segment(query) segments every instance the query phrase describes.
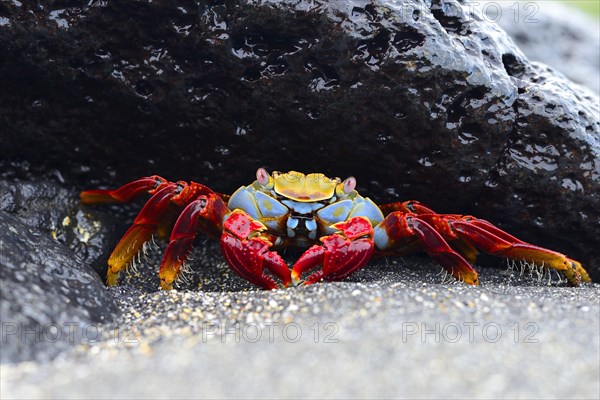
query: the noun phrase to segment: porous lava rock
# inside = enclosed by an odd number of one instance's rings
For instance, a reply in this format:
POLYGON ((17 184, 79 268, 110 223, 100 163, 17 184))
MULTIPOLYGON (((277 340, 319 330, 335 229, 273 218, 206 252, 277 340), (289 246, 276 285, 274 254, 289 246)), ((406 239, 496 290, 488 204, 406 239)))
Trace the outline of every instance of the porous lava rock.
POLYGON ((599 99, 549 67, 529 61, 506 34, 470 3, 453 0, 361 1, 288 0, 119 2, 107 0, 84 3, 64 0, 52 2, 1 2, 0 7, 0 72, 2 78, 2 167, 7 178, 40 176, 51 173, 78 187, 115 186, 142 175, 158 173, 170 179, 194 179, 226 193, 251 180, 257 166, 281 170, 319 171, 334 176, 356 175, 361 192, 381 202, 417 198, 440 212, 471 213, 492 220, 523 239, 562 251, 585 262, 595 278, 600 279, 600 257, 596 248, 600 230, 599 99))
POLYGON ((0 363, 30 360, 49 360, 60 352, 74 345, 99 340, 103 334, 101 325, 113 321, 120 313, 115 301, 96 273, 64 245, 48 236, 46 232, 27 225, 16 216, 0 211, 0 300, 0 321, 2 328, 2 350, 0 354, 0 363))
POLYGON ((127 209, 116 207, 112 209, 99 210, 84 206, 80 203, 77 190, 67 189, 60 184, 55 182, 42 180, 34 181, 12 181, 0 180, 0 211, 6 212, 15 216, 28 227, 34 228, 65 245, 84 263, 91 266, 102 276, 106 271, 106 260, 111 249, 107 247, 107 243, 115 242, 131 215, 124 215, 127 209))

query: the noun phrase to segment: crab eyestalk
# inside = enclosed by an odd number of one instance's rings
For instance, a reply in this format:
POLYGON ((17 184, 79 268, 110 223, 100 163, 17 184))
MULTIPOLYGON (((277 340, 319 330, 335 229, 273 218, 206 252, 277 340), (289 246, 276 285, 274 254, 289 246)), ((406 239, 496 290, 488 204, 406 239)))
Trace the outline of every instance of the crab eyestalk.
POLYGON ((257 182, 266 189, 269 190, 273 189, 274 185, 274 181, 272 176, 269 174, 265 168, 259 168, 256 173, 257 182))
POLYGON ((335 191, 336 195, 338 198, 342 198, 346 196, 354 191, 356 187, 356 179, 353 177, 349 177, 337 185, 335 191))

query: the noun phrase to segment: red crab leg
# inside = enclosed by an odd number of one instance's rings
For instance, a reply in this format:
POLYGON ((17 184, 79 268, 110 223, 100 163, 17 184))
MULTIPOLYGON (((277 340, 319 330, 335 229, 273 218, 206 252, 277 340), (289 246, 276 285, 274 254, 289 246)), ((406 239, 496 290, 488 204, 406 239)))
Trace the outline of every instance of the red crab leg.
POLYGON ((232 269, 240 275, 255 285, 267 289, 275 289, 279 287, 275 281, 268 275, 263 272, 265 268, 282 280, 285 288, 291 284, 290 272, 286 263, 275 251, 268 251, 273 245, 272 238, 264 232, 267 228, 261 223, 252 219, 249 215, 240 210, 236 210, 226 219, 221 240, 221 247, 224 255, 232 269))
POLYGON ((161 237, 165 237, 175 221, 180 209, 188 204, 200 195, 215 193, 204 185, 192 182, 188 184, 182 181, 175 183, 169 182, 157 175, 152 176, 141 178, 114 190, 93 190, 83 191, 80 196, 83 203, 88 204, 95 204, 117 202, 127 202, 144 193, 148 193, 153 195, 147 202, 134 221, 133 225, 125 234, 112 253, 108 261, 107 280, 108 285, 117 285, 120 270, 127 266, 139 252, 147 241, 156 233, 161 237))
POLYGON ((322 280, 331 281, 341 280, 364 266, 370 259, 373 253, 374 246, 373 239, 373 229, 369 220, 363 217, 354 217, 347 221, 334 224, 333 227, 340 230, 340 232, 321 238, 322 245, 315 245, 308 249, 296 262, 292 271, 292 279, 295 284, 301 283, 301 274, 322 265, 322 269, 308 276, 303 284, 311 284, 322 280))
MULTIPOLYGON (((400 211, 406 213, 410 213, 419 215, 428 214, 433 214, 438 215, 436 212, 419 202, 411 199, 410 201, 391 203, 380 206, 380 208, 385 216, 395 211, 400 211)), ((471 264, 475 263, 478 253, 476 249, 472 244, 465 240, 460 238, 451 238, 445 237, 451 247, 465 258, 471 264)), ((411 251, 407 252, 403 251, 400 253, 407 254, 411 251)))
POLYGON ((417 238, 422 244, 423 249, 447 271, 457 279, 473 285, 478 285, 478 274, 461 254, 453 250, 441 234, 429 223, 421 218, 421 215, 410 214, 397 211, 388 215, 375 229, 375 239, 378 249, 385 252, 393 252, 403 248, 408 244, 412 245, 417 238))
POLYGON ((580 263, 558 252, 530 244, 522 241, 505 232, 488 222, 471 217, 451 217, 443 220, 445 220, 455 234, 470 242, 483 251, 492 255, 517 260, 521 260, 548 268, 555 269, 562 272, 571 284, 578 285, 582 281, 591 282, 589 276, 580 263))
POLYGON ((402 202, 398 202, 386 204, 380 206, 381 211, 387 216, 389 214, 395 211, 400 211, 405 213, 422 214, 435 214, 435 212, 423 204, 417 201, 413 200, 402 202))
POLYGON ((82 202, 89 205, 96 204, 120 202, 127 202, 144 193, 153 193, 152 191, 157 189, 162 185, 168 183, 165 179, 159 176, 156 175, 148 177, 144 177, 129 183, 115 190, 89 190, 81 192, 80 197, 82 202))
POLYGON ((223 200, 216 194, 213 193, 208 195, 202 195, 188 205, 183 211, 177 220, 171 234, 169 244, 165 252, 161 265, 159 273, 159 277, 161 281, 161 287, 166 290, 172 289, 172 284, 178 277, 181 271, 181 267, 189 255, 193 243, 198 231, 201 230, 212 236, 217 236, 222 230, 223 218, 230 212, 223 200))
POLYGON ((150 240, 158 225, 162 222, 162 218, 172 198, 176 193, 177 185, 173 183, 164 183, 161 187, 148 201, 138 215, 129 229, 124 235, 113 251, 108 261, 107 280, 108 285, 116 285, 118 282, 119 271, 129 264, 142 248, 144 243, 150 240))

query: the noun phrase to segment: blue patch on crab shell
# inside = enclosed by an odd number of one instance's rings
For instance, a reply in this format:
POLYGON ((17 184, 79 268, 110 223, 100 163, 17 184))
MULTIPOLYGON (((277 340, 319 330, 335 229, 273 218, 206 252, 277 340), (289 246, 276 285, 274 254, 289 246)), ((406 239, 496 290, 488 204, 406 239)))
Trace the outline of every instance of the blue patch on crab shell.
POLYGON ((379 207, 368 198, 356 198, 355 201, 355 205, 348 217, 349 218, 357 216, 361 216, 365 217, 369 219, 372 225, 376 225, 382 222, 384 218, 383 214, 379 207))
POLYGON ((255 194, 255 199, 261 213, 263 217, 281 217, 285 216, 289 212, 288 208, 275 199, 261 192, 257 191, 255 194))
POLYGON ((250 188, 242 186, 235 192, 233 194, 229 200, 228 204, 229 210, 240 209, 247 213, 254 219, 260 219, 261 215, 258 207, 256 203, 254 194, 257 192, 250 188))
POLYGON ((262 223, 268 228, 273 231, 279 231, 280 229, 280 221, 276 219, 272 219, 274 220, 261 220, 262 223))
POLYGON ((350 200, 344 200, 339 202, 332 204, 318 211, 317 214, 318 218, 330 224, 340 222, 346 220, 353 206, 353 202, 350 200))

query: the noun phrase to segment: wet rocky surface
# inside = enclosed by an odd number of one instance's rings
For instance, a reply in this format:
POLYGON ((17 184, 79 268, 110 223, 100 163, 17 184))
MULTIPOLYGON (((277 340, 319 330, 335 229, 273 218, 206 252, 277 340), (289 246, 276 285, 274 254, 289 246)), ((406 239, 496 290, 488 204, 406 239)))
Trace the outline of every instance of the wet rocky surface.
MULTIPOLYGON (((0 397, 5 398, 75 398, 124 397, 136 398, 259 397, 449 397, 525 397, 595 398, 600 344, 591 339, 600 336, 600 284, 586 284, 577 288, 566 287, 555 273, 540 275, 518 265, 508 268, 502 259, 482 258, 478 264, 481 286, 476 288, 451 280, 427 257, 384 258, 374 261, 342 283, 324 283, 306 287, 269 291, 257 290, 227 267, 216 242, 198 239, 191 256, 190 268, 173 291, 159 291, 157 272, 166 243, 157 240, 140 260, 121 274, 121 286, 106 289, 90 266, 74 253, 83 242, 92 245, 102 237, 102 247, 110 250, 126 226, 117 223, 117 236, 107 234, 105 213, 114 212, 127 221, 138 206, 80 207, 69 194, 73 191, 52 183, 17 182, 0 197, 0 224, 10 235, 2 237, 2 365, 0 369, 0 397), (87 222, 79 222, 80 235, 59 234, 63 230, 77 229, 71 224, 58 228, 58 221, 84 210, 87 222), (102 229, 84 230, 98 220, 102 229), (20 325, 15 333, 11 329, 16 320, 20 325), (194 375, 195 385, 186 384, 194 375)), ((292 251, 282 252, 289 264, 298 256, 292 251)))
POLYGON ((0 320, 2 327, 2 349, 0 359, 1 363, 28 360, 48 361, 67 348, 82 342, 86 332, 94 330, 98 325, 113 321, 119 315, 119 308, 97 274, 85 263, 65 246, 50 237, 47 233, 25 223, 13 215, 0 211, 0 320))
MULTIPOLYGON (((224 261, 217 243, 199 238, 191 255, 190 267, 172 292, 159 291, 157 271, 166 244, 158 239, 136 263, 121 274, 121 286, 106 289, 90 267, 74 251, 89 244, 93 251, 98 238, 109 252, 127 223, 115 224, 116 235, 108 234, 106 214, 112 212, 129 222, 138 205, 85 208, 73 201, 72 191, 51 183, 16 182, 0 198, 0 226, 17 229, 18 234, 3 240, 2 279, 2 365, 0 369, 0 397, 5 398, 95 398, 112 396, 134 398, 261 397, 439 397, 451 391, 453 397, 540 397, 593 398, 598 393, 593 383, 600 369, 598 336, 600 323, 600 284, 587 284, 577 288, 566 287, 555 273, 538 274, 518 265, 509 269, 502 259, 482 258, 476 268, 480 273, 481 287, 471 287, 447 278, 440 267, 426 257, 385 258, 374 261, 342 283, 329 283, 272 291, 258 290, 235 274, 224 261), (58 227, 59 222, 82 211, 85 221, 58 227), (24 324, 13 334, 11 328, 15 321, 24 324), (95 220, 99 229, 87 231, 95 220), (72 228, 81 234, 66 235, 72 228), (194 375, 195 385, 185 384, 194 375)), ((289 264, 298 256, 292 251, 282 252, 289 264)))
POLYGON ((516 3, 504 2, 494 2, 491 6, 486 6, 489 2, 483 2, 480 6, 482 10, 486 7, 488 18, 497 22, 509 35, 529 59, 542 62, 555 68, 565 75, 571 80, 587 87, 596 93, 600 93, 600 29, 598 20, 573 7, 560 1, 541 1, 516 3))
POLYGON ((381 202, 415 198, 442 212, 473 214, 490 220, 527 241, 556 249, 584 262, 595 279, 600 279, 600 256, 596 247, 600 229, 599 98, 544 65, 529 61, 506 34, 467 3, 448 0, 391 2, 375 1, 181 1, 176 4, 160 0, 149 3, 95 2, 53 2, 46 5, 30 2, 1 2, 0 16, 0 73, 3 77, 3 95, 0 99, 4 126, 2 168, 10 179, 47 177, 79 187, 116 186, 140 176, 157 173, 171 179, 194 179, 226 193, 251 180, 257 166, 280 170, 320 171, 333 176, 357 176, 359 191, 381 202))
MULTIPOLYGON (((1 351, 0 398, 182 397, 474 397, 599 398, 600 284, 566 287, 557 275, 507 267, 503 260, 482 257, 477 264, 482 286, 472 287, 446 279, 426 256, 375 260, 346 281, 273 291, 258 291, 227 268, 217 244, 198 238, 188 272, 172 292, 159 291, 156 273, 165 244, 159 241, 121 278, 121 286, 106 289, 102 282, 108 255, 142 205, 85 207, 79 204, 78 191, 99 186, 115 187, 139 176, 158 173, 170 179, 194 179, 227 193, 252 180, 257 166, 357 176, 361 193, 382 202, 416 198, 443 212, 471 213, 490 220, 522 239, 559 250, 582 260, 596 282, 600 277, 600 190, 598 98, 543 64, 529 61, 503 32, 465 4, 451 1, 247 1, 157 2, 148 3, 112 2, 0 2, 0 73, 3 77, 0 182, 1 351)), ((283 255, 291 263, 297 255, 290 250, 283 255)))
POLYGON ((61 184, 46 180, 28 181, 0 180, 0 211, 8 213, 16 217, 28 227, 36 229, 66 246, 85 264, 92 267, 101 277, 105 272, 105 264, 111 250, 106 244, 117 240, 122 233, 119 229, 126 223, 127 218, 132 219, 126 212, 133 207, 122 207, 106 208, 102 210, 92 209, 81 204, 79 200, 79 191, 73 188, 68 188, 61 184))

